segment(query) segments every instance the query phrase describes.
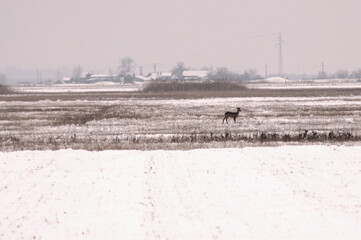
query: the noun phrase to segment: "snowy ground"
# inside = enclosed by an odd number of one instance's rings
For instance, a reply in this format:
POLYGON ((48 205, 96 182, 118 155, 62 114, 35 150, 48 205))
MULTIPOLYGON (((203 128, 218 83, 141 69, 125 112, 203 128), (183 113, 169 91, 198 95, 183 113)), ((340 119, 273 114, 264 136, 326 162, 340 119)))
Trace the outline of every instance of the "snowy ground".
POLYGON ((318 79, 310 80, 312 79, 306 80, 290 80, 278 77, 273 77, 265 80, 256 80, 248 82, 247 85, 248 88, 269 89, 328 89, 334 88, 341 89, 357 89, 361 88, 361 84, 360 79, 318 79))
POLYGON ((280 83, 277 84, 273 83, 259 83, 257 84, 247 84, 248 89, 249 88, 258 89, 285 89, 283 90, 292 89, 359 89, 361 88, 361 84, 359 83, 343 83, 331 84, 327 85, 323 83, 288 83, 284 84, 280 83))
MULTIPOLYGON (((100 82, 92 84, 64 84, 42 85, 41 84, 35 85, 17 85, 11 86, 17 91, 25 93, 69 93, 100 92, 125 92, 138 91, 142 89, 143 83, 129 84, 123 84, 112 82, 100 82)), ((247 88, 264 89, 322 89, 326 88, 328 89, 332 88, 345 89, 357 89, 361 88, 361 83, 359 79, 330 79, 308 80, 289 80, 277 77, 273 77, 266 80, 253 80, 246 83, 247 88)))
POLYGON ((184 151, 114 151, 92 152, 79 150, 0 152, 0 239, 358 239, 361 233, 361 147, 327 146, 317 146, 287 146, 272 148, 213 149, 184 151))
POLYGON ((24 85, 16 85, 11 87, 17 91, 25 93, 81 93, 88 92, 86 93, 93 92, 122 92, 137 91, 142 88, 142 84, 122 84, 111 82, 102 82, 104 83, 86 84, 66 84, 44 85, 36 85, 30 86, 24 85))

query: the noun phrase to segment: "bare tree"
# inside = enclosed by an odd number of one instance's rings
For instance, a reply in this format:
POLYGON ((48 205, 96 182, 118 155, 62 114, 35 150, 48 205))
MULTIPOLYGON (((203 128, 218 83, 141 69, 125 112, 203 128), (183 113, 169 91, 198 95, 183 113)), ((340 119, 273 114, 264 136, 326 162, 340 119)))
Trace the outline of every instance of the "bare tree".
POLYGON ((337 78, 341 79, 345 79, 348 78, 349 74, 347 70, 338 70, 335 74, 337 78))
POLYGON ((82 69, 79 63, 78 65, 74 67, 72 77, 74 81, 79 82, 80 80, 81 75, 82 73, 82 69))
POLYGON ((133 59, 129 57, 125 57, 120 60, 120 64, 118 68, 120 74, 124 75, 122 76, 126 76, 129 75, 133 70, 134 72, 135 67, 135 63, 133 59))
POLYGON ((0 74, 0 85, 4 85, 6 82, 6 75, 1 73, 0 74))
POLYGON ((326 79, 327 77, 327 76, 326 72, 322 71, 319 71, 317 75, 317 79, 326 79))
POLYGON ((233 81, 240 80, 240 75, 236 73, 234 73, 228 70, 227 67, 218 67, 214 73, 210 73, 208 76, 209 79, 221 81, 233 81))
POLYGON ((183 79, 183 72, 189 70, 189 68, 185 67, 185 66, 184 62, 178 61, 180 62, 177 62, 175 67, 172 70, 172 75, 176 77, 178 79, 183 79))
POLYGON ((61 81, 63 77, 62 76, 61 70, 59 69, 57 69, 56 74, 56 81, 59 82, 61 81))
POLYGON ((253 80, 258 78, 262 78, 259 76, 258 77, 257 70, 253 68, 250 69, 246 71, 248 73, 249 79, 249 80, 253 80))
POLYGON ((351 78, 360 79, 361 79, 361 68, 360 68, 356 70, 354 70, 351 74, 351 78))
POLYGON ((0 74, 0 95, 5 94, 10 94, 15 92, 10 88, 10 87, 6 85, 6 75, 1 73, 0 74))

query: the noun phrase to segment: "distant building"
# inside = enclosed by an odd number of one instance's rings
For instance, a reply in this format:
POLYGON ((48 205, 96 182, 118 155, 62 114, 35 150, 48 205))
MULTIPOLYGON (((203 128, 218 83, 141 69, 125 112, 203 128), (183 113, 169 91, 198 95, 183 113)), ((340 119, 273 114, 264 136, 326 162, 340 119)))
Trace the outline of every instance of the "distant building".
POLYGON ((183 76, 184 80, 207 80, 208 78, 208 76, 209 72, 207 71, 183 71, 183 76))
POLYGON ((168 72, 152 72, 154 73, 149 73, 146 78, 148 80, 171 80, 172 78, 172 73, 168 72))
POLYGON ((147 77, 142 75, 137 75, 134 77, 134 81, 139 82, 143 82, 151 80, 147 77))
POLYGON ((87 77, 87 81, 88 83, 103 82, 120 82, 121 79, 118 77, 113 75, 105 74, 92 74, 87 77))
MULTIPOLYGON (((156 72, 150 73, 146 76, 138 75, 132 74, 134 75, 129 75, 125 76, 118 74, 119 75, 105 74, 95 74, 91 72, 84 73, 77 79, 70 77, 66 77, 62 79, 62 83, 83 83, 88 84, 86 83, 108 82, 125 83, 144 82, 154 80, 171 80, 175 79, 171 72, 156 72)), ((197 81, 202 80, 207 80, 209 71, 183 71, 183 80, 193 80, 197 81)))
POLYGON ((70 77, 65 77, 62 79, 62 83, 72 83, 72 78, 70 77))
POLYGON ((121 75, 99 74, 88 73, 84 73, 77 79, 75 79, 71 77, 66 77, 62 79, 62 82, 65 83, 83 83, 87 84, 101 82, 111 82, 124 83, 125 78, 121 75))

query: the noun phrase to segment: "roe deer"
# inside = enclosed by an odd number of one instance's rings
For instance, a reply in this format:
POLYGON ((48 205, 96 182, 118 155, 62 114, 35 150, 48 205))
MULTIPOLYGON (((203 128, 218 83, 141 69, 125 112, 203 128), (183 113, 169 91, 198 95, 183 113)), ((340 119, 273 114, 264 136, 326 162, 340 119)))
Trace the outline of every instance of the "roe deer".
POLYGON ((236 121, 237 116, 238 118, 239 112, 242 110, 239 108, 237 108, 237 112, 227 112, 226 111, 225 116, 223 120, 222 123, 223 125, 225 119, 227 124, 228 124, 228 118, 233 118, 235 123, 236 121))

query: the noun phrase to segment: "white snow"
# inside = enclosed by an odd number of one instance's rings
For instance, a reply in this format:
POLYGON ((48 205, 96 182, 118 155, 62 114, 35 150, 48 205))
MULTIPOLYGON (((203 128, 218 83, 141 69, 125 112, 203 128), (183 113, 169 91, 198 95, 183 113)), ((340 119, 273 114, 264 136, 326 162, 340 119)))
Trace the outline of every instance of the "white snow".
POLYGON ((289 80, 286 79, 281 77, 269 77, 271 78, 267 78, 265 81, 265 82, 274 83, 284 83, 289 80))
POLYGON ((247 84, 248 89, 249 88, 260 89, 285 89, 283 90, 290 89, 359 89, 361 88, 361 84, 359 83, 339 83, 328 85, 324 83, 291 83, 287 82, 286 84, 284 83, 278 82, 280 83, 253 83, 247 84))
POLYGON ((0 239, 357 239, 361 234, 361 147, 329 146, 284 146, 234 149, 211 149, 184 151, 116 151, 91 152, 79 150, 0 152, 0 239))
POLYGON ((113 82, 99 82, 91 84, 64 84, 48 85, 50 86, 44 85, 26 86, 16 85, 12 87, 17 91, 25 93, 71 93, 69 92, 75 93, 98 92, 126 92, 137 91, 141 89, 142 85, 140 84, 121 84, 113 82))

